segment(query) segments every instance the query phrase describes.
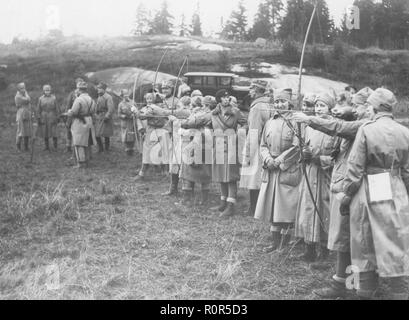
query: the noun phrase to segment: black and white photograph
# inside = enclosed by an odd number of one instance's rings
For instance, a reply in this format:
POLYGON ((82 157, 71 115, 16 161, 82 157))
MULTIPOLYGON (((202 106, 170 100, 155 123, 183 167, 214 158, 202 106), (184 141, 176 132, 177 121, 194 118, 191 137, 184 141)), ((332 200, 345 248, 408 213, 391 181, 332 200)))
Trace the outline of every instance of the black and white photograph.
POLYGON ((244 318, 258 311, 252 303, 261 301, 273 316, 272 303, 285 300, 409 300, 409 0, 70 0, 2 0, 0 12, 0 300, 123 300, 159 302, 147 312, 155 317, 204 318, 223 317, 244 318))

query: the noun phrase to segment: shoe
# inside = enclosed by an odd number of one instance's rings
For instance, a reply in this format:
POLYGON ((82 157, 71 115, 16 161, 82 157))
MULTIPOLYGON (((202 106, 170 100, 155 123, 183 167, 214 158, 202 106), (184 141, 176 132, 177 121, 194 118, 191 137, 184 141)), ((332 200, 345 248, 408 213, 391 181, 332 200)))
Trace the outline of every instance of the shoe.
POLYGON ((235 215, 235 211, 234 204, 230 202, 228 202, 226 207, 224 211, 221 213, 219 217, 222 218, 226 218, 231 217, 235 215))
POLYGON ((332 265, 328 261, 329 254, 329 250, 327 248, 323 247, 321 247, 320 253, 316 262, 312 263, 310 266, 311 269, 318 270, 326 270, 330 269, 332 265))
POLYGON ((178 188, 179 176, 176 174, 172 174, 171 177, 171 181, 169 189, 167 192, 160 194, 163 196, 168 196, 177 195, 178 193, 178 188))
POLYGON ((144 181, 145 179, 145 177, 138 174, 138 175, 134 177, 134 181, 144 181))
POLYGON ((221 200, 221 201, 220 205, 212 208, 209 210, 222 212, 226 209, 227 205, 227 201, 225 200, 221 200))
POLYGON ((347 294, 347 290, 344 283, 339 282, 332 279, 330 284, 328 287, 316 290, 313 290, 313 293, 318 296, 322 298, 329 299, 344 298, 347 294))
POLYGON ((209 196, 209 190, 201 190, 201 198, 199 204, 199 205, 204 206, 208 204, 209 196))
POLYGON ((271 232, 271 239, 272 243, 271 245, 264 248, 263 251, 265 253, 270 253, 275 251, 279 248, 281 241, 281 233, 278 231, 275 231, 271 232))
POLYGON ((183 197, 181 203, 182 205, 190 207, 193 203, 193 191, 189 190, 183 190, 183 197))
POLYGON ((306 262, 309 263, 316 261, 316 257, 315 244, 304 244, 304 252, 300 255, 297 258, 306 262))

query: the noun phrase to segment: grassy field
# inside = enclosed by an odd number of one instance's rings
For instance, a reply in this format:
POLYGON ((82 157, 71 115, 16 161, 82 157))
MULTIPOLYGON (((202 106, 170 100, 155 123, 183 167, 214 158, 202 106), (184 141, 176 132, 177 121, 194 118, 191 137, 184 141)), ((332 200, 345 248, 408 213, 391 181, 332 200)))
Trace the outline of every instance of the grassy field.
POLYGON ((271 254, 262 253, 262 247, 267 243, 268 227, 243 214, 247 208, 247 194, 240 191, 238 210, 240 214, 230 219, 222 220, 208 208, 218 204, 217 189, 213 188, 208 206, 188 208, 179 204, 178 199, 160 196, 168 188, 168 177, 154 174, 149 181, 135 183, 132 177, 137 172, 140 156, 127 158, 117 138, 109 154, 94 154, 91 168, 82 172, 72 168, 72 161, 60 145, 58 152, 42 151, 43 143, 36 140, 34 162, 30 165, 30 154, 16 152, 13 142, 15 128, 3 124, 0 140, 1 181, 0 212, 0 299, 7 299, 313 299, 312 289, 325 285, 333 270, 325 272, 310 270, 309 265, 294 258, 302 251, 300 247, 271 254), (47 271, 50 266, 59 269, 59 286, 49 291, 47 271))
MULTIPOLYGON (((141 161, 141 156, 127 157, 119 141, 118 127, 112 151, 107 154, 94 154, 91 168, 82 172, 75 169, 69 155, 64 152, 63 127, 58 152, 44 152, 42 141, 36 141, 34 163, 30 164, 30 154, 15 151, 15 111, 13 105, 16 83, 25 80, 34 102, 40 95, 42 85, 47 82, 53 83, 60 103, 72 88, 74 78, 88 72, 112 67, 131 66, 155 69, 162 53, 148 48, 136 53, 132 51, 136 46, 133 39, 125 38, 115 42, 72 40, 53 46, 42 42, 25 43, 2 47, 1 63, 8 63, 7 76, 8 87, 0 93, 0 275, 0 299, 315 299, 312 289, 324 286, 335 270, 315 271, 295 257, 303 251, 299 246, 271 254, 264 254, 261 249, 267 244, 268 226, 242 214, 247 210, 248 196, 242 189, 239 193, 238 215, 228 220, 220 220, 217 214, 208 209, 218 203, 218 189, 214 186, 208 206, 188 208, 180 205, 178 199, 160 196, 168 187, 168 177, 156 174, 147 182, 132 181, 141 161), (48 287, 51 270, 59 270, 59 286, 53 288, 48 287)), ((178 69, 177 61, 189 52, 191 59, 190 70, 218 71, 223 65, 257 59, 269 62, 278 62, 280 51, 273 48, 256 49, 252 44, 218 42, 232 49, 228 55, 186 49, 172 54, 165 61, 161 71, 175 74, 178 69)), ((407 100, 402 100, 402 116, 407 109, 407 100)), ((141 40, 138 45, 145 47, 141 40)))

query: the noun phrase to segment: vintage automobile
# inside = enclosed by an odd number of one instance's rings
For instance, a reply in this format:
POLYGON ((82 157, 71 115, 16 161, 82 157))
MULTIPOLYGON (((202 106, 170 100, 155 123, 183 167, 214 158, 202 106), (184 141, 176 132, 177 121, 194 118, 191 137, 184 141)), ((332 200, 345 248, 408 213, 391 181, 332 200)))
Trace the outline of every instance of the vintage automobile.
POLYGON ((239 103, 239 107, 246 109, 250 104, 250 100, 248 94, 249 93, 250 79, 239 77, 238 75, 231 73, 203 72, 189 72, 184 75, 187 83, 192 90, 199 90, 205 95, 210 95, 215 96, 216 92, 222 89, 228 89, 232 96, 236 97, 239 103))

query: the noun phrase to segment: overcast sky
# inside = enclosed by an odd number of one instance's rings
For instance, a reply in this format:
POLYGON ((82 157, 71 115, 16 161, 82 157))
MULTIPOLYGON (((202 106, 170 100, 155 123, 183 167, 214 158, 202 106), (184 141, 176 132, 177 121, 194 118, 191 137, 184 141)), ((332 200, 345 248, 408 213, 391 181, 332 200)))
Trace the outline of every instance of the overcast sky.
MULTIPOLYGON (((0 21, 0 42, 9 43, 15 36, 32 39, 47 33, 48 29, 58 27, 67 35, 78 34, 89 36, 110 36, 129 35, 132 27, 137 6, 142 1, 149 10, 156 11, 163 0, 72 0, 1 0, 0 21)), ((200 6, 202 28, 206 34, 220 29, 221 18, 228 19, 232 10, 236 8, 239 0, 168 0, 170 13, 175 17, 175 25, 179 24, 183 12, 189 22, 198 2, 200 6)), ((327 0, 331 15, 338 24, 346 7, 352 4, 354 0, 327 0)), ((244 0, 250 22, 255 14, 260 0, 244 0)))

